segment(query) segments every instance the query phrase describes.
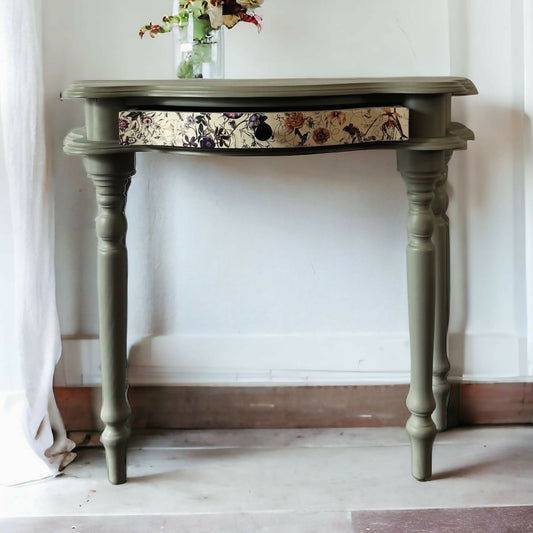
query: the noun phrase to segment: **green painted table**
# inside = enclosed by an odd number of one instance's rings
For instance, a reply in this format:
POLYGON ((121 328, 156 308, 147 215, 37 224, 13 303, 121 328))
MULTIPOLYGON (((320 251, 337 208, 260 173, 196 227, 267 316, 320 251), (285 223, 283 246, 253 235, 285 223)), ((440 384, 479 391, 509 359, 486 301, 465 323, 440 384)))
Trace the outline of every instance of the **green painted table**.
POLYGON ((105 448, 109 479, 114 485, 126 482, 126 457, 130 410, 126 395, 127 265, 125 203, 131 177, 135 172, 135 152, 151 150, 235 156, 262 155, 270 156, 367 149, 396 150, 399 170, 406 184, 409 209, 407 227, 408 239, 407 254, 408 299, 411 360, 411 383, 406 405, 411 413, 407 425, 412 447, 412 473, 417 480, 428 480, 431 476, 432 447, 436 431, 447 428, 446 413, 449 394, 447 344, 449 313, 449 224, 447 214, 448 196, 446 192, 447 164, 454 150, 464 149, 474 134, 464 126, 451 121, 451 97, 477 94, 476 88, 468 79, 454 77, 418 78, 248 80, 77 81, 63 93, 63 98, 85 98, 85 126, 68 134, 64 144, 65 153, 83 156, 84 167, 95 186, 98 206, 96 229, 98 240, 98 288, 103 400, 101 419, 106 424, 101 438, 105 448))

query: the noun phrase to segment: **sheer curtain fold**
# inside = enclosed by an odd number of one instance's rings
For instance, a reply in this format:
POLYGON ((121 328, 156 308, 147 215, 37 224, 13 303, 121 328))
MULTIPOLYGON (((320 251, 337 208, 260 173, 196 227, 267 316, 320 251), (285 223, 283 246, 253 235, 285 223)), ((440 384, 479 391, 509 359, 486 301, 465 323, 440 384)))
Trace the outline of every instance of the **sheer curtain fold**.
POLYGON ((60 354, 60 336, 55 297, 53 199, 50 180, 47 174, 44 132, 40 0, 1 0, 0 5, 0 157, 0 181, 7 192, 0 220, 10 231, 3 234, 0 245, 6 248, 0 255, 4 260, 0 267, 0 290, 2 297, 4 323, 0 327, 3 341, 0 345, 1 370, 0 385, 0 484, 15 484, 55 475, 74 456, 71 452, 74 444, 68 440, 54 400, 52 386, 54 369, 60 354))

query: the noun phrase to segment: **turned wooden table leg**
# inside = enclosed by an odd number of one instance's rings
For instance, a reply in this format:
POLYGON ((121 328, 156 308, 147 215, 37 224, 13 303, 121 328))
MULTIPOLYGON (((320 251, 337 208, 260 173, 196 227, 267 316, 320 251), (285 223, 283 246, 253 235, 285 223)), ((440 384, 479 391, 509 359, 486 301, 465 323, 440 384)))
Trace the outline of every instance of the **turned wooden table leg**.
POLYGON ((446 214, 448 206, 448 195, 446 190, 447 174, 447 165, 452 155, 452 151, 446 151, 445 156, 445 169, 436 185, 435 195, 432 205, 433 212, 435 216, 435 224, 433 238, 435 249, 436 285, 435 331, 434 342, 433 369, 433 391, 436 403, 436 407, 432 417, 438 432, 447 429, 447 413, 450 390, 450 385, 447 378, 450 367, 447 351, 447 340, 449 320, 450 276, 449 268, 450 262, 449 220, 446 214))
POLYGON ((98 239, 98 287, 102 388, 103 401, 101 413, 101 418, 105 425, 101 438, 105 449, 109 481, 114 484, 120 484, 126 482, 126 457, 127 443, 130 432, 129 425, 130 408, 126 396, 126 374, 127 284, 127 259, 126 238, 127 222, 124 211, 130 178, 134 171, 134 154, 84 156, 84 166, 95 187, 98 206, 98 215, 96 219, 96 231, 98 239))
POLYGON ((432 388, 433 352, 435 311, 435 255, 432 240, 434 217, 431 209, 436 183, 442 175, 444 168, 444 152, 420 152, 403 150, 398 152, 398 167, 406 183, 409 207, 407 261, 409 322, 411 359, 411 384, 406 404, 411 414, 406 426, 411 441, 412 457, 412 473, 417 480, 426 480, 431 477, 432 465, 432 448, 436 429, 431 417, 435 404, 432 388))

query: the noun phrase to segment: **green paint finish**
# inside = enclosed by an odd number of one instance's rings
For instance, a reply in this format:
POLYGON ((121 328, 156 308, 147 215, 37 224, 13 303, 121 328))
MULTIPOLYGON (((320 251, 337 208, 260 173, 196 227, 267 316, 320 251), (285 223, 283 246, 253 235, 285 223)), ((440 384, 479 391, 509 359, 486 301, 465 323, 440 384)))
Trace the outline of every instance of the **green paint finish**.
POLYGON ((435 295, 436 299, 433 359, 433 391, 436 402, 436 408, 433 414, 433 420, 438 431, 444 431, 447 427, 447 414, 450 391, 450 386, 447 377, 450 367, 447 352, 447 337, 449 321, 450 303, 450 258, 449 219, 446 213, 449 199, 446 189, 446 185, 448 173, 448 163, 452 155, 452 151, 446 151, 445 156, 445 170, 437 181, 432 207, 435 218, 435 224, 433 238, 435 249, 435 264, 436 284, 435 295))
POLYGON ((101 412, 101 418, 105 425, 101 439, 106 451, 106 458, 109 479, 114 485, 126 482, 126 449, 130 432, 129 425, 130 409, 126 397, 127 371, 126 367, 127 353, 126 331, 127 327, 127 260, 126 237, 127 223, 125 215, 126 196, 131 176, 135 173, 134 154, 85 156, 84 163, 88 176, 94 183, 98 207, 98 215, 96 219, 96 231, 98 239, 98 255, 97 262, 99 319, 103 402, 101 412))
POLYGON ((73 98, 170 97, 208 100, 272 98, 279 99, 279 103, 285 103, 292 98, 324 97, 382 94, 420 94, 424 95, 439 94, 449 94, 455 96, 477 94, 477 90, 469 79, 457 77, 399 77, 395 78, 369 78, 291 79, 268 79, 240 80, 224 79, 168 80, 76 81, 62 93, 63 98, 73 98))
POLYGON ((449 222, 446 213, 448 202, 446 190, 447 164, 454 150, 464 149, 474 134, 463 125, 451 122, 451 97, 478 94, 472 82, 464 78, 451 77, 425 78, 376 78, 354 79, 98 81, 74 82, 63 94, 63 98, 85 98, 85 127, 71 131, 64 140, 65 153, 83 156, 87 173, 95 185, 98 208, 96 227, 98 242, 98 288, 103 390, 102 420, 105 424, 102 440, 105 450, 110 483, 118 484, 126 482, 126 457, 130 410, 126 396, 127 257, 126 242, 127 221, 124 212, 130 178, 135 172, 134 152, 151 150, 180 153, 224 154, 230 156, 255 155, 284 155, 368 149, 393 149, 397 151, 398 167, 406 183, 409 206, 407 260, 409 321, 411 356, 411 385, 407 400, 411 415, 406 426, 412 445, 412 472, 415 479, 426 480, 432 476, 432 446, 436 431, 446 429, 446 412, 449 393, 447 378, 449 367, 446 344, 449 314, 449 222), (258 110, 283 113, 379 106, 384 107, 404 106, 409 109, 409 139, 404 141, 304 148, 278 148, 219 150, 119 145, 118 112, 136 109, 156 109, 184 112, 244 112, 258 110))

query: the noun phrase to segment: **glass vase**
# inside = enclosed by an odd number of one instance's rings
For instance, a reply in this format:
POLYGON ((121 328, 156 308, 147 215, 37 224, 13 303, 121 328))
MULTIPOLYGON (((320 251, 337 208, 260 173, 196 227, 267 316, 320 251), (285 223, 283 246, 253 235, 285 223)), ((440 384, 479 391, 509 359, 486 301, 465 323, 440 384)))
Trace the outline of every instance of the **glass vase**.
POLYGON ((174 31, 175 37, 175 59, 174 64, 176 76, 180 78, 224 78, 224 51, 223 32, 222 28, 214 30, 210 27, 209 19, 201 19, 190 16, 185 24, 177 26, 174 31))

